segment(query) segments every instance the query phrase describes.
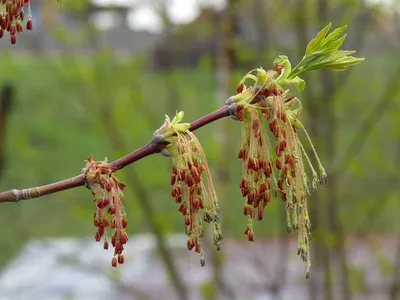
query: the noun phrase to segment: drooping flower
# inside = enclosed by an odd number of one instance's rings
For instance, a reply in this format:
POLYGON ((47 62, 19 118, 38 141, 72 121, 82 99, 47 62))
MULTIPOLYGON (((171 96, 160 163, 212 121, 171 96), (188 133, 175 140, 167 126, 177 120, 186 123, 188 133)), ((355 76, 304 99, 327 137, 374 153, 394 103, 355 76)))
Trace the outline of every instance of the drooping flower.
POLYGON ((263 220, 265 208, 272 198, 280 198, 286 205, 289 232, 293 230, 298 232, 298 253, 307 264, 307 278, 309 274, 310 263, 309 250, 309 242, 311 238, 311 227, 307 207, 307 198, 310 188, 316 188, 318 183, 326 181, 326 175, 308 135, 299 119, 301 104, 300 100, 283 87, 290 85, 296 86, 300 89, 304 88, 304 81, 297 77, 292 79, 286 78, 290 72, 290 62, 281 57, 274 63, 272 70, 266 71, 261 68, 252 71, 243 78, 237 88, 238 94, 228 99, 227 103, 237 120, 242 121, 242 142, 238 157, 243 163, 242 176, 240 184, 242 196, 246 198, 244 205, 244 214, 249 218, 245 231, 249 241, 254 241, 253 219, 263 220), (303 129, 315 154, 320 173, 319 178, 298 136, 298 129, 303 129), (305 157, 312 173, 312 182, 308 178, 304 166, 303 157, 305 157), (270 128, 270 135, 265 131, 263 123, 270 128), (253 85, 245 85, 249 81, 254 81, 253 85))
POLYGON ((163 126, 153 134, 155 140, 169 143, 164 149, 163 155, 172 156, 172 170, 171 181, 172 189, 171 194, 175 201, 179 206, 179 212, 181 212, 184 218, 185 232, 189 239, 187 241, 187 248, 190 250, 194 249, 201 257, 200 261, 202 266, 205 264, 204 255, 200 242, 204 232, 203 224, 203 220, 209 223, 213 222, 214 226, 213 239, 215 247, 219 250, 222 237, 219 220, 218 201, 214 188, 205 155, 200 143, 194 134, 189 131, 190 124, 184 123, 180 123, 183 118, 183 112, 179 112, 171 122, 167 115, 166 120, 163 126))
POLYGON ((103 161, 94 161, 91 155, 87 161, 84 169, 86 186, 90 189, 94 197, 94 201, 96 205, 93 222, 97 230, 95 234, 95 239, 98 243, 104 237, 103 247, 106 251, 110 245, 106 233, 108 226, 112 228, 111 244, 114 249, 114 256, 112 260, 112 266, 115 267, 119 264, 124 264, 123 250, 128 238, 126 231, 128 224, 124 207, 124 197, 122 191, 126 186, 114 174, 115 170, 108 165, 106 157, 103 161))
POLYGON ((0 3, 0 40, 4 35, 5 31, 9 32, 10 36, 10 40, 11 44, 16 44, 16 34, 22 32, 24 28, 23 23, 25 20, 25 8, 27 7, 28 14, 27 18, 26 27, 27 30, 33 30, 33 26, 31 13, 30 0, 2 0, 0 3))

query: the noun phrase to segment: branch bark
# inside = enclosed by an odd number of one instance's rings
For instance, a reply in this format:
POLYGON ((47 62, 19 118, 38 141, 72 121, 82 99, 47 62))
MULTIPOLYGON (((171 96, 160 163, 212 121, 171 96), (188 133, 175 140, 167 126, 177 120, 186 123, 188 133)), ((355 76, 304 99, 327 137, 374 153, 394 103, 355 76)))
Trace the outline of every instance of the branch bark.
MULTIPOLYGON (((20 190, 14 189, 0 193, 0 203, 11 202, 18 202, 21 200, 27 200, 36 198, 58 192, 84 185, 85 183, 85 175, 82 174, 77 176, 57 182, 42 186, 29 188, 20 190)), ((152 141, 151 142, 137 150, 111 163, 110 166, 115 168, 118 170, 139 160, 147 156, 160 152, 167 144, 159 144, 152 141)), ((195 121, 190 124, 190 131, 196 130, 219 119, 229 116, 228 106, 225 106, 195 121)))

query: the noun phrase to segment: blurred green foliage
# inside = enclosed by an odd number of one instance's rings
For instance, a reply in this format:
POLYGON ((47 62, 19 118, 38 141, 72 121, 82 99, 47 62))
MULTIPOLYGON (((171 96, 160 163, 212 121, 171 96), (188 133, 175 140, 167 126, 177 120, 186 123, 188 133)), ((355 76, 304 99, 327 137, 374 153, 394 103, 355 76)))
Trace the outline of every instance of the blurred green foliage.
MULTIPOLYGON (((10 82, 16 87, 16 100, 8 123, 6 164, 0 183, 0 190, 40 185, 78 175, 90 153, 100 160, 106 156, 111 161, 123 155, 140 147, 151 140, 152 134, 163 122, 165 113, 173 117, 176 109, 185 111, 185 121, 192 121, 222 106, 225 99, 218 99, 216 75, 211 69, 207 60, 203 60, 198 69, 163 72, 147 71, 144 57, 118 58, 107 52, 102 52, 95 56, 78 58, 66 55, 59 57, 31 57, 3 54, 0 82, 10 82)), ((339 173, 341 201, 340 213, 346 232, 360 233, 364 231, 393 232, 400 230, 399 222, 395 222, 399 209, 398 170, 400 143, 392 142, 400 137, 398 124, 399 104, 393 105, 369 134, 361 153, 354 157, 343 157, 350 142, 358 132, 360 122, 366 118, 387 86, 388 79, 396 70, 395 57, 384 53, 370 58, 355 68, 337 94, 335 101, 339 130, 337 138, 338 158, 330 158, 339 173)), ((92 221, 94 206, 90 192, 84 188, 78 188, 18 204, 2 204, 0 212, 0 245, 1 249, 0 266, 8 261, 28 238, 50 236, 95 236, 92 221)), ((165 232, 183 231, 183 220, 170 194, 170 160, 160 155, 155 155, 135 163, 135 169, 142 184, 148 191, 156 211, 154 216, 144 216, 129 183, 125 194, 130 233, 148 232, 147 218, 155 218, 165 232)), ((238 185, 241 174, 241 165, 237 157, 240 144, 240 124, 236 122, 229 133, 234 137, 232 149, 218 149, 215 145, 218 138, 212 124, 196 132, 208 157, 211 171, 216 168, 226 168, 230 174, 229 190, 223 193, 228 197, 219 200, 225 202, 223 231, 225 236, 234 235, 244 239, 242 235, 247 219, 242 214, 243 199, 241 199, 238 185), (220 166, 217 159, 222 152, 229 157, 230 165, 220 166)), ((283 203, 275 200, 268 206, 263 223, 256 223, 256 238, 268 235, 286 234, 278 219, 282 217, 283 203)), ((234 75, 239 81, 246 70, 237 70, 234 75)), ((120 177, 124 180, 126 170, 121 170, 120 177)), ((398 97, 400 93, 398 88, 392 97, 398 97)), ((305 124, 311 118, 304 113, 305 124)), ((323 107, 324 95, 319 97, 323 107)), ((307 99, 302 98, 303 104, 307 106, 307 99)), ((227 119, 218 122, 234 122, 227 119)), ((306 89, 313 86, 309 81, 306 89)))

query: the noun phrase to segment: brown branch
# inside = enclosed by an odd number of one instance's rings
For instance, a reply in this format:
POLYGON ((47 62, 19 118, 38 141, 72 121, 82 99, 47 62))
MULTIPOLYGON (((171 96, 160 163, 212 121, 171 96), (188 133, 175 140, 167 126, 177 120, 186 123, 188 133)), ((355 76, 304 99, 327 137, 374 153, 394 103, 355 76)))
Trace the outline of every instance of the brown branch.
MULTIPOLYGON (((0 193, 0 203, 9 202, 17 202, 21 200, 27 200, 62 191, 84 185, 85 183, 85 175, 83 174, 68 179, 42 186, 29 188, 20 190, 15 189, 0 193)), ((110 166, 115 168, 118 170, 147 156, 160 152, 167 144, 161 144, 151 141, 151 142, 137 150, 111 163, 110 166)), ((230 115, 228 108, 226 105, 225 106, 195 121, 190 124, 190 131, 193 131, 202 127, 203 126, 230 115)))

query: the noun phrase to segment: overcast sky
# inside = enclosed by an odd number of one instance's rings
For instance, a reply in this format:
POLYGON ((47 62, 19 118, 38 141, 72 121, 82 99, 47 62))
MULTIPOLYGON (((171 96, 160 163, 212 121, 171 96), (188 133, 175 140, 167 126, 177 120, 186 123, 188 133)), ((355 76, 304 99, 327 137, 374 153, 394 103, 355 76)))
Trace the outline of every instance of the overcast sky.
MULTIPOLYGON (((137 30, 145 30, 153 32, 160 32, 162 29, 162 23, 153 4, 158 1, 150 0, 92 0, 92 2, 98 5, 119 5, 131 7, 133 8, 129 14, 128 21, 130 28, 137 30)), ((224 8, 226 0, 168 0, 167 12, 172 22, 177 23, 188 23, 194 20, 199 14, 200 5, 207 6, 212 6, 218 9, 224 8)), ((104 13, 100 13, 92 20, 98 27, 106 29, 113 26, 118 26, 117 21, 112 15, 104 13)))
MULTIPOLYGON (((226 0, 92 0, 92 2, 98 5, 120 5, 130 7, 132 8, 128 17, 128 23, 131 28, 137 30, 144 30, 154 32, 162 32, 162 22, 159 17, 154 6, 158 1, 167 1, 167 12, 172 22, 177 24, 184 23, 188 23, 194 20, 199 14, 200 6, 212 6, 218 9, 224 8, 226 4, 226 0)), ((97 27, 106 29, 111 27, 118 26, 119 20, 111 15, 106 13, 102 13, 94 17, 92 21, 97 27)), ((389 5, 395 3, 399 3, 400 0, 364 0, 368 3, 373 4, 385 4, 389 5)))

